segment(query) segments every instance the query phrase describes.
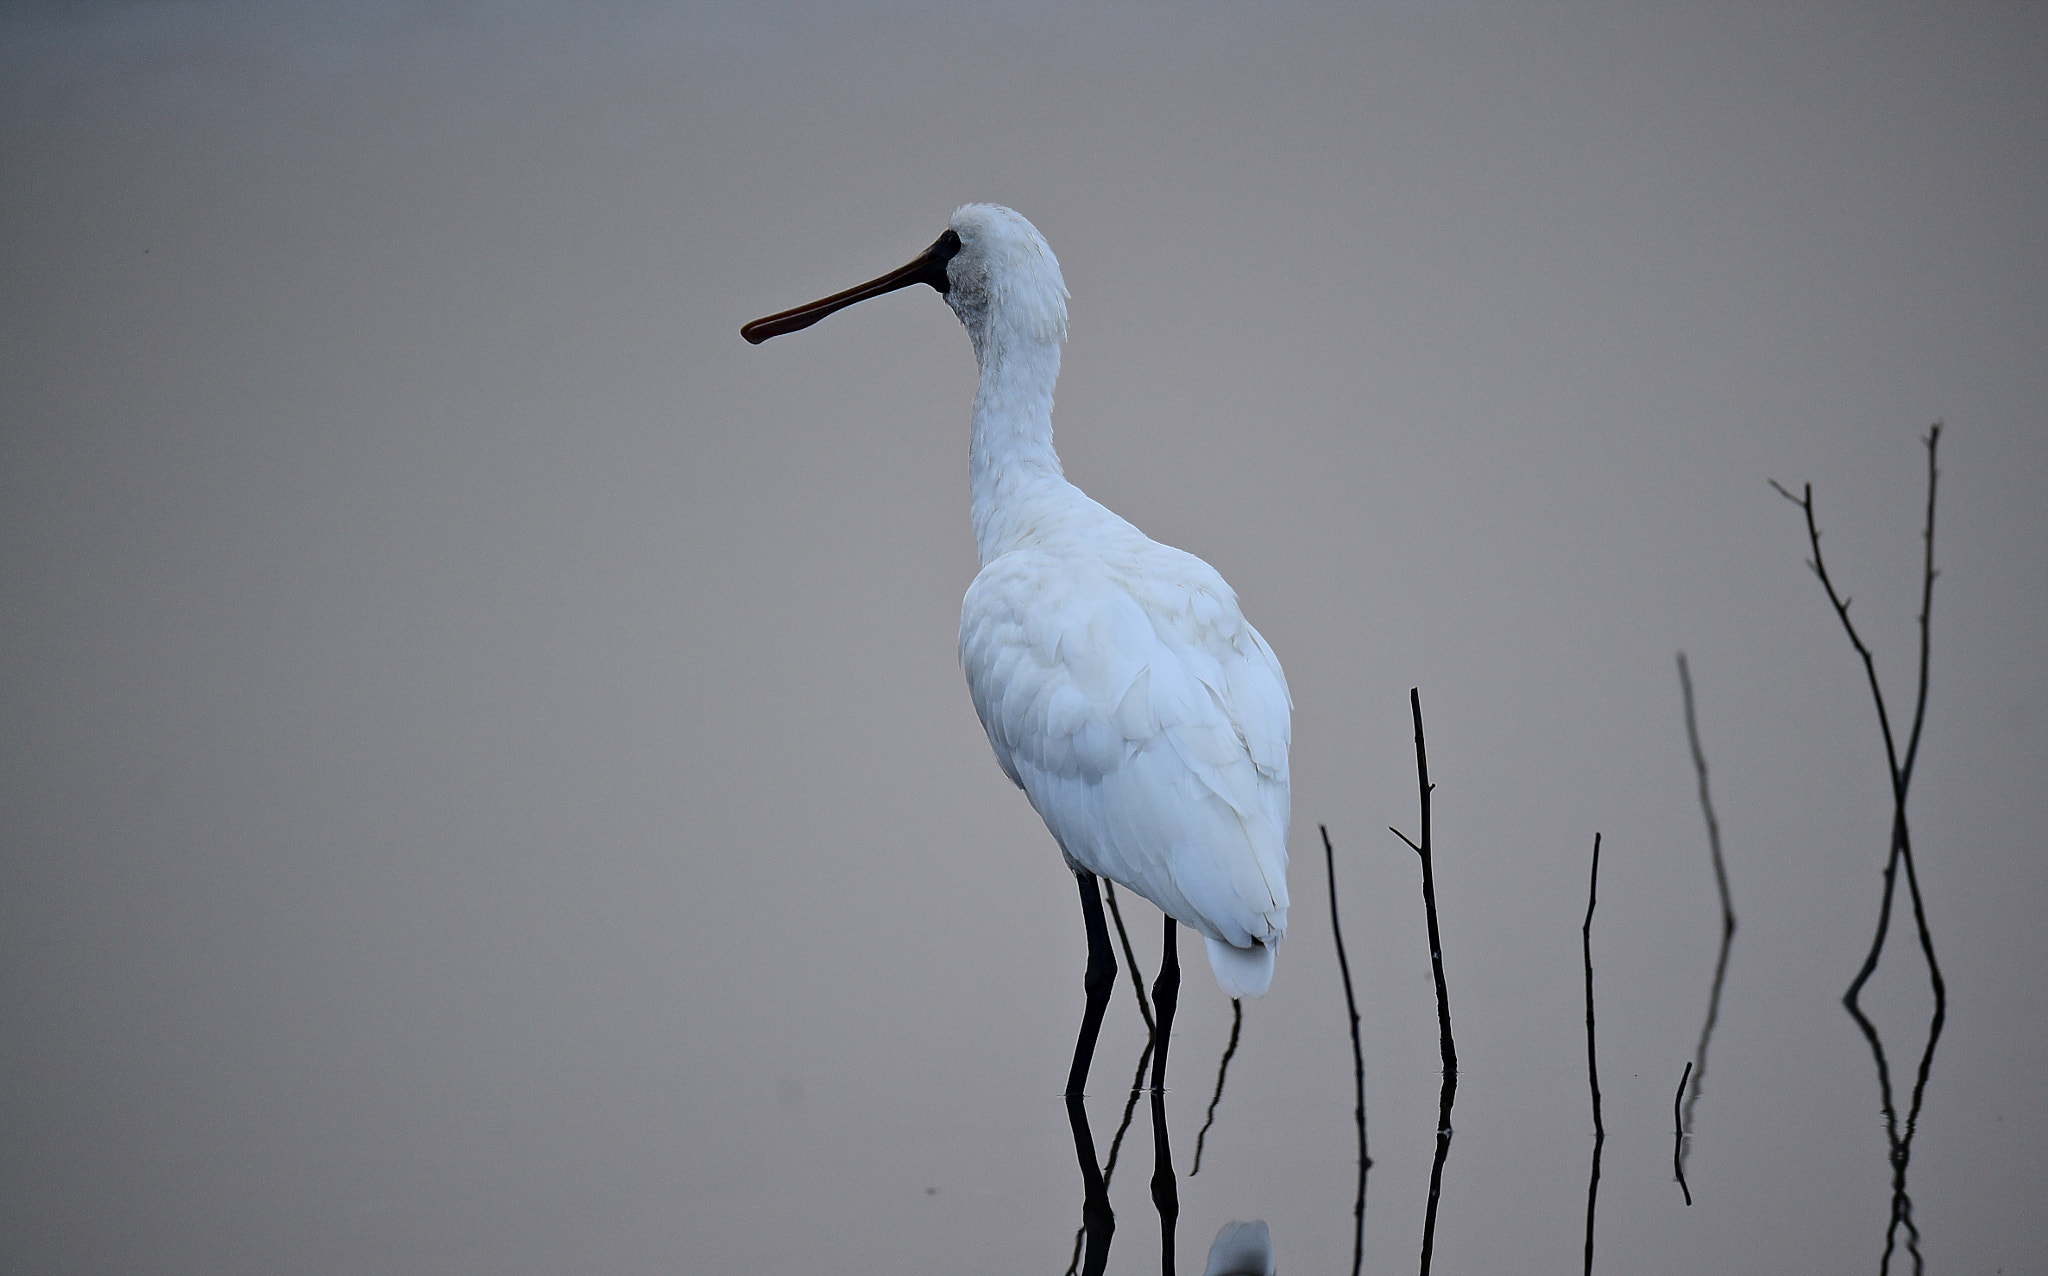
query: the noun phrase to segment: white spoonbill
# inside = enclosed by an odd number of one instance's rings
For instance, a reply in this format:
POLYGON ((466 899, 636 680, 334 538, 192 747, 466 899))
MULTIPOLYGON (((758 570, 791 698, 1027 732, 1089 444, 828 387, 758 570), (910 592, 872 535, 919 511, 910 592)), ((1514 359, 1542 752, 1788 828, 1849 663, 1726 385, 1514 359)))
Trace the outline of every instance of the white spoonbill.
POLYGON ((1209 563, 1153 540, 1066 481, 1052 442, 1051 409, 1067 325, 1066 288, 1052 250, 1026 218, 1001 205, 969 204, 954 212, 948 231, 914 261, 869 283, 744 326, 742 336, 752 344, 806 327, 842 307, 921 282, 936 288, 966 327, 980 368, 970 451, 971 520, 982 566, 964 598, 958 647, 975 706, 1002 770, 1024 790, 1078 877, 1089 941, 1088 1004, 1067 1093, 1080 1095, 1116 969, 1094 876, 1103 875, 1157 904, 1166 914, 1163 966, 1154 990, 1159 1013, 1153 1084, 1160 1087, 1179 979, 1175 921, 1203 934, 1217 983, 1233 998, 1265 993, 1285 926, 1291 703, 1278 658, 1241 613, 1235 594, 1209 563))

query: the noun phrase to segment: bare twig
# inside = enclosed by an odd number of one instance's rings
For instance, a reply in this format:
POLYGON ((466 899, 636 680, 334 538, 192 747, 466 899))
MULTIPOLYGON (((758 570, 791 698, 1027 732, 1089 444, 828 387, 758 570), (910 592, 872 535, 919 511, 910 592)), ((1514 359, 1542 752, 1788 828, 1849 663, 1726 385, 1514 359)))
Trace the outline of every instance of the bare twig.
POLYGON ((1935 422, 1924 441, 1928 454, 1928 478, 1924 533, 1923 586, 1921 610, 1919 615, 1920 639, 1918 678, 1914 718, 1899 781, 1901 790, 1910 782, 1924 725, 1929 678, 1931 599, 1933 584, 1938 573, 1933 563, 1935 511, 1938 477, 1937 452, 1942 423, 1935 422))
POLYGON ((1587 908, 1582 928, 1582 946, 1584 969, 1588 1071, 1595 1136, 1589 1179, 1584 1244, 1584 1271, 1590 1275, 1593 1262, 1597 1193, 1605 1134, 1597 1062, 1593 973, 1590 945, 1591 926, 1596 904, 1601 835, 1596 832, 1593 848, 1587 908))
POLYGON ((1588 905, 1582 926, 1582 946, 1584 975, 1589 1082, 1596 1140, 1604 1139, 1601 1097, 1597 1068, 1593 972, 1590 949, 1590 931, 1597 900, 1597 881, 1602 835, 1596 832, 1589 883, 1588 905))
POLYGON ((1151 1061, 1154 1043, 1148 1041, 1139 1058, 1119 1126, 1113 1138, 1109 1154, 1103 1169, 1105 1184, 1112 1178, 1122 1142, 1131 1125, 1137 1100, 1146 1091, 1143 1082, 1144 1074, 1151 1061))
POLYGON ((1352 1273, 1357 1276, 1362 1266, 1362 1226, 1365 1209, 1367 1173, 1372 1163, 1368 1154, 1360 1022, 1338 915, 1334 855, 1326 825, 1318 825, 1325 849, 1333 934, 1345 991, 1349 1029, 1354 1057, 1355 1115, 1358 1144, 1358 1175, 1354 1206, 1354 1251, 1352 1273))
POLYGON ((1440 1035, 1440 1054, 1446 1076, 1454 1079, 1457 1071, 1456 1049, 1452 1032, 1435 896, 1431 847, 1431 798, 1433 786, 1428 777, 1423 721, 1419 701, 1419 688, 1411 688, 1411 710, 1414 727, 1421 815, 1421 840, 1419 845, 1395 828, 1389 829, 1420 856, 1426 921, 1437 1000, 1440 1035))
POLYGON ((1149 1035, 1156 1031, 1152 1009, 1144 988, 1144 984, 1120 910, 1114 885, 1106 876, 1102 880, 1109 911, 1115 925, 1141 1014, 1149 1035))
POLYGON ((1428 1276, 1431 1266, 1434 1233, 1440 1201, 1442 1177, 1453 1132, 1450 1120, 1456 1093, 1456 1078, 1454 1073, 1446 1073, 1440 1088, 1439 1117, 1430 1182, 1428 1191, 1424 1230, 1419 1269, 1420 1276, 1428 1276))
POLYGON ((1853 600, 1838 593, 1827 570, 1820 548, 1820 532, 1816 525, 1811 483, 1804 485, 1802 496, 1796 497, 1774 480, 1767 480, 1782 496, 1803 511, 1813 555, 1806 563, 1820 580, 1829 599, 1863 664, 1876 706, 1896 796, 1898 787, 1899 765, 1890 719, 1874 667, 1874 658, 1849 617, 1849 609, 1853 600))
POLYGON ((1862 988, 1877 966, 1887 932, 1897 869, 1905 865, 1919 939, 1935 994, 1938 1018, 1945 1009, 1945 983, 1934 951, 1918 884, 1906 815, 1907 796, 1923 728, 1928 687, 1931 628, 1931 594, 1936 572, 1933 561, 1940 422, 1934 423, 1924 441, 1928 457, 1920 647, 1914 716, 1903 761, 1898 752, 1885 698, 1875 671, 1874 657, 1849 616, 1850 600, 1838 593, 1827 570, 1821 549, 1810 483, 1798 498, 1773 479, 1770 486, 1802 510, 1813 555, 1807 563, 1822 583, 1829 600, 1863 664, 1883 736, 1894 801, 1894 817, 1881 914, 1872 945, 1859 972, 1844 995, 1844 1002, 1853 1012, 1862 988))
POLYGON ((1434 1231, 1440 1200, 1442 1173, 1452 1136, 1451 1116, 1457 1088, 1457 1061, 1448 1002, 1434 886, 1431 846, 1431 796, 1433 788, 1428 776, 1423 720, 1417 688, 1411 688, 1410 699, 1414 731, 1421 813, 1420 844, 1395 829, 1389 830, 1418 854, 1421 862, 1422 888, 1438 1010, 1442 1068, 1437 1139, 1428 1198, 1420 1266, 1422 1276, 1429 1272, 1433 1250, 1434 1231))
POLYGON ((1886 705, 1870 651, 1848 617, 1848 600, 1837 595, 1821 557, 1810 483, 1799 498, 1774 482, 1772 486, 1803 510, 1814 557, 1808 563, 1820 578, 1853 646, 1862 659, 1883 732, 1893 794, 1893 816, 1879 917, 1866 959, 1841 1000, 1873 1051, 1890 1146, 1892 1201, 1880 1271, 1887 1273, 1901 1227, 1917 1273, 1923 1266, 1905 1178, 1931 1065, 1946 1019, 1946 983, 1936 958, 1912 849, 1906 809, 1908 793, 1924 725, 1928 691, 1932 587, 1937 573, 1933 561, 1940 422, 1934 423, 1923 441, 1927 451, 1927 481, 1918 672, 1913 719, 1903 760, 1895 748, 1886 705), (1876 969, 1885 942, 1900 868, 1904 869, 1920 946, 1927 966, 1935 1002, 1908 1112, 1901 1130, 1882 1038, 1859 1004, 1861 990, 1876 969))

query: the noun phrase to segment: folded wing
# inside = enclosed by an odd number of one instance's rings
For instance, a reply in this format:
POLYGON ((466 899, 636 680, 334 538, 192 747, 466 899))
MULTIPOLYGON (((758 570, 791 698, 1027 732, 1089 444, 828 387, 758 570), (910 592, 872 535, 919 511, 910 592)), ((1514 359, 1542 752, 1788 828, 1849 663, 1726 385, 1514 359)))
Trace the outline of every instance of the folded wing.
MULTIPOLYGON (((960 651, 975 705, 1002 769, 1025 790, 1072 863, 1138 891, 1183 923, 1234 949, 1268 949, 1285 932, 1290 706, 1283 675, 1271 649, 1244 619, 1227 584, 1199 558, 1147 542, 1144 563, 1070 559, 1040 549, 1018 550, 991 562, 973 582, 963 605, 960 651)), ((1270 950, 1244 954, 1270 971, 1270 950)))

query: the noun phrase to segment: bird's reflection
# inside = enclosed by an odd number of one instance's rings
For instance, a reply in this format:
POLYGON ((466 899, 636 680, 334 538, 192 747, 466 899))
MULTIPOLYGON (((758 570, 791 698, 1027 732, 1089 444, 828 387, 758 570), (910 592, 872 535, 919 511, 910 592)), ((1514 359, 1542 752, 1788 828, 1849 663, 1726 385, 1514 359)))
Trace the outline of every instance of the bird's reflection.
POLYGON ((1067 1276, 1073 1276, 1077 1269, 1087 1276, 1099 1276, 1105 1269, 1114 1226, 1114 1215, 1108 1200, 1106 1179, 1097 1160, 1083 1096, 1069 1093, 1065 1100, 1083 1182, 1083 1222, 1076 1235, 1074 1255, 1067 1270, 1067 1276), (1082 1250, 1084 1238, 1086 1242, 1085 1265, 1082 1250))
POLYGON ((1262 1219, 1246 1222, 1234 1221, 1224 1224, 1212 1242, 1202 1276, 1275 1276, 1276 1268, 1268 1225, 1262 1219))
MULTIPOLYGON (((1085 1105, 1079 1096, 1068 1096, 1067 1103, 1084 1183, 1083 1225, 1077 1232, 1066 1276, 1097 1276, 1104 1271, 1115 1225, 1107 1200, 1107 1183, 1113 1174, 1117 1151, 1133 1116, 1144 1070, 1152 1055, 1149 1041, 1141 1055, 1120 1125, 1112 1141, 1109 1163, 1098 1168, 1094 1160, 1093 1141, 1085 1105)), ((1265 1221, 1230 1221, 1219 1230, 1209 1250, 1203 1276, 1274 1276, 1275 1268, 1269 1229, 1265 1221)), ((1160 1217, 1161 1269, 1165 1276, 1174 1274, 1174 1238, 1178 1209, 1162 1091, 1151 1089, 1155 1145, 1159 1150, 1152 1189, 1155 1207, 1160 1217)))

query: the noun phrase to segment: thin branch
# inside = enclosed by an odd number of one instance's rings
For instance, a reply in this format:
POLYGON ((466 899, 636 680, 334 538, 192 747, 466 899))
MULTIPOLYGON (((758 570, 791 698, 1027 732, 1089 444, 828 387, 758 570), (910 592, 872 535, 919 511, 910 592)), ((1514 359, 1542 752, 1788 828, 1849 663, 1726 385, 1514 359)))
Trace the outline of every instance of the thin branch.
POLYGON ((1883 885, 1879 916, 1871 944, 1862 964, 1843 997, 1843 1003, 1852 1013, 1860 1018, 1857 1008, 1862 988, 1877 967, 1887 935, 1895 890, 1897 871, 1902 859, 1900 849, 1903 844, 1901 822, 1895 809, 1891 844, 1883 874, 1883 885))
POLYGON ((1811 562, 1863 662, 1884 733, 1894 804, 1880 913, 1870 949, 1842 1001, 1873 1051, 1890 1149, 1893 1200, 1879 1272, 1888 1272, 1901 1227, 1917 1273, 1924 1265, 1907 1185, 1907 1169, 1932 1061, 1946 1021, 1946 987, 1932 942, 1912 848, 1906 802, 1924 726, 1929 683, 1932 588, 1937 572, 1934 566, 1934 524, 1939 473, 1938 447, 1942 426, 1936 421, 1923 441, 1928 453, 1918 671, 1913 719, 1903 762, 1894 749, 1887 711, 1870 652, 1848 620, 1846 600, 1838 598, 1821 559, 1809 484, 1801 501, 1774 482, 1771 486, 1803 508, 1814 556, 1811 562), (1903 1131, 1894 1102, 1888 1062, 1876 1026, 1859 1008, 1860 991, 1876 969, 1884 945, 1901 865, 1905 874, 1919 941, 1927 966, 1935 1002, 1903 1131))
POLYGON ((1874 658, 1849 617, 1850 600, 1838 593, 1827 570, 1820 546, 1820 532, 1816 525, 1811 483, 1803 485, 1803 497, 1796 497, 1774 480, 1767 480, 1782 496, 1802 509, 1813 555, 1807 564, 1819 579, 1854 648, 1862 660, 1876 707, 1893 782, 1895 798, 1899 797, 1899 763, 1888 713, 1874 666, 1874 658))
POLYGON ((1431 1266, 1434 1235, 1441 1194, 1442 1175, 1453 1134, 1451 1115, 1457 1088, 1455 1073, 1446 1072, 1440 1088, 1439 1117, 1431 1175, 1427 1198, 1424 1233, 1419 1266, 1420 1276, 1428 1276, 1431 1266))
POLYGON ((1906 870, 1908 884, 1918 935, 1928 966, 1936 1001, 1935 1026, 1933 1030, 1937 1036, 1945 1014, 1946 995, 1945 981, 1933 950, 1930 931, 1911 847, 1910 836, 1901 812, 1899 827, 1901 856, 1906 870))
POLYGON ((1940 421, 1933 423, 1924 441, 1928 455, 1928 491, 1925 515, 1922 606, 1919 620, 1921 640, 1915 710, 1905 761, 1897 783, 1896 819, 1900 853, 1904 860, 1919 939, 1935 993, 1936 1010, 1931 1031, 1929 1062, 1931 1058, 1933 1040, 1938 1038, 1945 1015, 1945 981, 1935 955, 1911 846, 1910 834, 1905 817, 1905 804, 1924 725, 1929 683, 1932 587, 1938 573, 1934 565, 1935 504, 1939 473, 1938 447, 1942 426, 1940 421))
POLYGON ((1141 1051, 1119 1126, 1113 1138, 1109 1154, 1103 1169, 1105 1187, 1112 1178, 1122 1142, 1131 1125, 1138 1096, 1145 1093, 1144 1074, 1151 1061, 1153 1050, 1153 1044, 1150 1040, 1141 1051))
POLYGON ((1428 777, 1425 736, 1418 688, 1411 688, 1410 696, 1417 764, 1421 819, 1421 840, 1419 845, 1397 829, 1389 829, 1420 856, 1427 930, 1436 992, 1440 1034, 1440 1053, 1445 1074, 1454 1079, 1458 1070, 1444 971, 1434 884, 1431 844, 1431 796, 1434 788, 1428 777))
POLYGON ((1597 884, 1602 835, 1596 832, 1593 848, 1587 908, 1582 928, 1582 946, 1584 969, 1588 1071, 1595 1138, 1589 1179, 1584 1244, 1584 1271, 1590 1275, 1593 1262, 1597 1193, 1605 1134, 1597 1062, 1593 973, 1590 944, 1591 927, 1597 900, 1597 884))
POLYGON ((1928 966, 1938 1011, 1945 1011, 1945 983, 1933 947, 1915 871, 1906 816, 1908 790, 1924 721, 1928 679, 1932 586, 1936 573, 1933 562, 1935 498, 1938 480, 1938 444, 1942 427, 1936 422, 1924 440, 1928 453, 1928 493, 1924 534, 1920 659, 1915 711, 1905 763, 1899 760, 1884 694, 1875 672, 1873 655, 1848 616, 1849 601, 1838 594, 1827 571, 1821 549, 1810 483, 1803 486, 1803 495, 1797 498, 1773 479, 1769 485, 1802 510, 1813 554, 1808 565, 1818 576, 1864 668, 1881 727, 1894 800, 1894 814, 1882 910, 1871 948, 1844 996, 1844 1004, 1853 1011, 1861 990, 1876 969, 1887 933, 1897 867, 1905 863, 1920 944, 1928 966))
POLYGON ((1372 1163, 1368 1151, 1360 1022, 1338 914, 1334 854, 1326 825, 1319 825, 1325 850, 1333 934, 1345 992, 1349 1029, 1354 1058, 1355 1114, 1358 1143, 1358 1175, 1354 1206, 1354 1252, 1352 1270, 1353 1276, 1358 1276, 1362 1263, 1362 1226, 1365 1209, 1367 1173, 1372 1163))
POLYGON ((1206 1135, 1213 1126, 1217 1109, 1224 1089, 1227 1070, 1239 1044, 1242 1022, 1242 999, 1232 998, 1233 1024, 1228 1042, 1219 1062, 1216 1085, 1205 1116, 1205 1121, 1199 1132, 1193 1162, 1190 1172, 1191 1178, 1199 1172, 1206 1135))
POLYGON ((1396 829, 1390 830, 1420 856, 1422 885, 1440 1028, 1440 1053, 1443 1067, 1436 1146, 1426 1210, 1420 1265, 1421 1276, 1427 1276, 1432 1258, 1435 1226, 1440 1202, 1442 1174, 1453 1132, 1450 1120, 1457 1088, 1457 1060, 1449 1010, 1435 895, 1431 846, 1431 796, 1433 788, 1428 776, 1423 720, 1417 688, 1411 688, 1410 697, 1416 753, 1421 817, 1421 840, 1419 844, 1396 829))
POLYGON ((1589 1084, 1596 1140, 1604 1138, 1601 1097, 1597 1068, 1593 972, 1590 948, 1591 925, 1597 900, 1597 881, 1602 835, 1596 832, 1589 885, 1588 905, 1582 927, 1582 948, 1583 952, 1589 1084))
POLYGON ((1933 563, 1936 492, 1938 480, 1937 453, 1942 424, 1938 421, 1931 426, 1924 441, 1928 455, 1927 497, 1924 534, 1923 593, 1919 618, 1920 636, 1918 683, 1914 716, 1899 786, 1902 791, 1910 782, 1916 759, 1925 717, 1929 680, 1931 597, 1934 580, 1938 574, 1933 563))
POLYGON ((1114 884, 1106 876, 1102 880, 1109 911, 1114 921, 1141 1014, 1148 1031, 1148 1037, 1156 1031, 1153 1013, 1146 994, 1141 974, 1118 904, 1114 884))

